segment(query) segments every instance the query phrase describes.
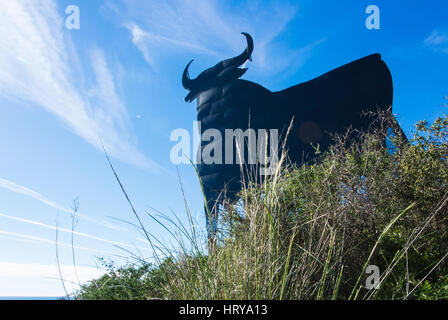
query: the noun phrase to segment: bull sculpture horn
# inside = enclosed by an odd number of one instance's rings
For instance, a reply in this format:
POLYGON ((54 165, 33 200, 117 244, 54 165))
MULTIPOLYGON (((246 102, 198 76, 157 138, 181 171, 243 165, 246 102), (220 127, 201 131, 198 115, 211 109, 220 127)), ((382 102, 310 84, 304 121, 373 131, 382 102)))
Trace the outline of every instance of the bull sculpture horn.
MULTIPOLYGON (((245 50, 239 55, 233 58, 227 59, 218 63, 213 67, 206 71, 209 71, 208 76, 214 76, 218 74, 226 68, 232 67, 237 68, 248 60, 251 60, 251 56, 254 48, 253 39, 248 33, 242 32, 242 34, 246 37, 247 45, 245 50)), ((192 59, 187 65, 184 70, 182 80, 182 84, 185 89, 192 90, 196 86, 201 75, 194 79, 190 79, 188 69, 193 61, 192 59)))
POLYGON ((247 61, 247 60, 251 60, 251 55, 253 51, 254 47, 253 40, 251 36, 247 33, 243 32, 241 33, 246 37, 247 45, 246 49, 238 56, 227 60, 223 61, 224 67, 227 67, 232 66, 237 67, 241 65, 247 61))

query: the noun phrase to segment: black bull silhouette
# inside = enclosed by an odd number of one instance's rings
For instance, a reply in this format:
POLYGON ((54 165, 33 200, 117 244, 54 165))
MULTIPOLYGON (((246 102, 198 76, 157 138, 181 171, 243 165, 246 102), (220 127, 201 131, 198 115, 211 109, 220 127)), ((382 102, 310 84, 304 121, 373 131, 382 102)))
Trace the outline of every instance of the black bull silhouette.
MULTIPOLYGON (((393 90, 391 73, 379 54, 374 54, 340 67, 310 81, 296 85, 281 91, 273 92, 255 83, 239 79, 248 69, 239 67, 250 60, 253 49, 253 39, 248 33, 241 33, 246 37, 247 47, 240 55, 220 62, 213 67, 204 71, 195 79, 190 79, 188 69, 192 61, 185 68, 182 80, 184 88, 190 90, 184 101, 190 102, 197 98, 197 117, 201 125, 200 131, 201 136, 208 129, 217 129, 224 138, 226 129, 240 129, 245 132, 248 128, 272 130, 277 128, 280 133, 280 145, 285 137, 285 132, 290 128, 285 145, 290 161, 298 164, 311 160, 314 153, 313 144, 319 144, 321 150, 326 150, 332 141, 329 133, 344 133, 348 127, 361 130, 371 127, 372 119, 360 116, 362 112, 384 110, 391 113, 393 90)), ((241 164, 237 163, 238 151, 231 147, 233 163, 199 163, 197 167, 202 182, 206 203, 205 207, 207 228, 209 239, 215 235, 219 206, 225 200, 234 202, 241 188, 245 170, 241 170, 241 164)), ((217 147, 216 140, 201 142, 199 153, 217 147)), ((239 151, 239 155, 243 154, 246 164, 248 152, 239 151)), ((221 158, 227 157, 224 149, 221 158)))

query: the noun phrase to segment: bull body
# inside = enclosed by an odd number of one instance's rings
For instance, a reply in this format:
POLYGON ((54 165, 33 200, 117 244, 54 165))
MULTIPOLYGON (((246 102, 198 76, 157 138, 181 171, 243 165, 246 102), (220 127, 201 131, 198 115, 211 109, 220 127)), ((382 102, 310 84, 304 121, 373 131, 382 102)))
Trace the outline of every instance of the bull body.
MULTIPOLYGON (((188 65, 184 72, 183 85, 191 91, 186 98, 187 103, 197 99, 197 118, 201 123, 201 135, 208 129, 216 129, 225 137, 225 129, 277 129, 280 133, 280 144, 285 137, 285 133, 293 120, 285 145, 291 161, 298 164, 311 160, 314 153, 313 144, 319 144, 321 150, 326 150, 330 145, 330 133, 344 133, 348 127, 363 130, 372 125, 370 118, 360 116, 363 111, 388 110, 392 104, 393 90, 391 73, 379 54, 371 55, 338 68, 310 81, 302 83, 281 91, 273 92, 255 83, 239 79, 246 70, 238 67, 250 59, 253 48, 252 38, 245 33, 248 45, 245 51, 237 57, 223 61, 202 73, 195 79, 191 80, 188 75, 188 65)), ((231 164, 208 164, 202 163, 197 165, 207 201, 206 216, 208 235, 212 237, 216 229, 218 206, 225 199, 234 201, 240 189, 244 173, 239 163, 231 164)), ((214 141, 202 141, 199 152, 210 146, 214 141)))

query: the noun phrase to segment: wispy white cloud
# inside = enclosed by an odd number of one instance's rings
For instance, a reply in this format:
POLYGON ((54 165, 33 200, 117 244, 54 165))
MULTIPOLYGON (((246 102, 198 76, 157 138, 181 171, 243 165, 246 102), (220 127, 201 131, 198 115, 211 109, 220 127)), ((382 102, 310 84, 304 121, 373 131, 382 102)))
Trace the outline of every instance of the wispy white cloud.
MULTIPOLYGON (((24 241, 33 243, 38 244, 43 244, 50 245, 55 248, 56 243, 54 239, 50 240, 44 238, 26 234, 11 232, 3 230, 0 230, 0 237, 6 239, 16 241, 24 241)), ((58 241, 57 246, 59 247, 63 247, 72 249, 81 250, 100 253, 103 255, 109 254, 113 254, 113 253, 98 249, 94 248, 90 248, 76 245, 72 245, 68 243, 58 241)))
POLYGON ((91 90, 87 92, 74 83, 75 75, 81 74, 75 67, 79 58, 64 27, 64 18, 60 16, 55 2, 50 0, 32 0, 0 1, 0 73, 0 95, 21 100, 42 108, 58 117, 74 132, 101 151, 100 136, 109 153, 118 159, 154 172, 161 171, 161 167, 137 149, 125 105, 116 92, 113 75, 109 68, 105 57, 100 49, 94 49, 91 54, 91 66, 94 72, 96 82, 91 90))
MULTIPOLYGON (((0 188, 3 188, 15 193, 19 194, 24 195, 47 205, 62 212, 72 215, 74 213, 74 209, 69 209, 55 202, 51 201, 41 194, 33 190, 9 180, 0 177, 0 188)), ((130 231, 121 227, 105 222, 99 221, 81 213, 76 213, 76 218, 91 222, 103 227, 113 230, 124 231, 130 231)))
POLYGON ((41 194, 24 186, 18 184, 9 180, 0 177, 0 187, 16 193, 30 197, 47 205, 61 211, 68 213, 72 213, 74 211, 65 208, 62 206, 56 203, 49 200, 41 194))
POLYGON ((433 49, 434 51, 439 52, 448 53, 448 29, 435 29, 437 30, 433 30, 431 34, 424 40, 425 45, 433 49))
POLYGON ((55 226, 46 224, 41 222, 23 218, 7 215, 3 213, 0 213, 0 217, 36 226, 60 232, 72 234, 82 237, 114 245, 119 247, 123 247, 131 249, 146 250, 150 248, 138 247, 121 242, 106 239, 93 235, 65 228, 55 226))
POLYGON ((78 279, 82 283, 98 278, 106 272, 98 267, 80 266, 76 266, 76 273, 73 265, 63 265, 37 264, 29 264, 6 262, 0 262, 0 296, 62 296, 65 294, 61 283, 59 271, 60 270, 68 291, 73 293, 73 290, 79 289, 78 284, 78 279))
MULTIPOLYGON (((52 277, 59 278, 58 269, 57 271, 58 265, 36 264, 25 264, 6 262, 0 262, 0 274, 4 277, 18 277, 23 278, 40 276, 47 277, 52 277)), ((77 268, 77 272, 80 277, 80 281, 82 279, 90 280, 93 277, 97 277, 102 275, 104 271, 97 267, 91 267, 79 266, 77 268)), ((73 265, 60 265, 63 272, 61 273, 66 276, 64 277, 66 280, 75 279, 75 275, 71 274, 74 270, 73 265)))
POLYGON ((255 37, 254 66, 264 69, 277 69, 278 65, 273 67, 267 63, 276 64, 274 60, 268 61, 267 56, 272 50, 271 45, 273 40, 284 31, 287 25, 295 16, 298 10, 297 6, 286 3, 268 2, 259 7, 255 2, 240 3, 231 10, 225 7, 222 2, 205 0, 185 1, 175 0, 162 2, 158 1, 148 1, 143 3, 137 0, 123 0, 128 11, 127 19, 132 22, 124 23, 131 33, 133 42, 142 53, 145 59, 151 67, 156 68, 158 60, 167 52, 173 52, 180 49, 187 52, 212 55, 218 58, 226 58, 240 51, 244 45, 244 38, 238 35, 243 31, 251 33, 255 37))
POLYGON ((135 46, 140 50, 146 62, 154 69, 156 69, 156 54, 157 47, 170 46, 173 50, 177 47, 181 47, 188 50, 203 53, 217 55, 215 52, 199 45, 178 39, 172 38, 167 37, 160 34, 156 34, 146 31, 142 30, 135 22, 130 22, 125 24, 132 36, 132 41, 135 46))

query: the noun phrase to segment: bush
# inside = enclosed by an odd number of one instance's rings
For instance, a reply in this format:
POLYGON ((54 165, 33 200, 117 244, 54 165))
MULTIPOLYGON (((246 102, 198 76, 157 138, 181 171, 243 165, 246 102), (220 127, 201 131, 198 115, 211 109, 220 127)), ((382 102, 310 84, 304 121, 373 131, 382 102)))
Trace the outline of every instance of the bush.
POLYGON ((89 282, 81 287, 79 291, 75 294, 75 298, 81 300, 142 300, 163 298, 163 294, 162 290, 163 286, 166 281, 165 273, 162 272, 163 266, 169 264, 171 260, 167 260, 157 269, 151 264, 141 260, 139 264, 129 264, 122 267, 118 267, 112 262, 108 262, 103 259, 100 259, 102 266, 106 268, 107 273, 98 279, 89 282))
POLYGON ((320 155, 314 163, 295 167, 288 164, 285 154, 275 174, 258 186, 248 181, 240 196, 240 202, 223 208, 219 241, 207 255, 202 239, 180 227, 190 243, 180 242, 181 254, 167 253, 167 260, 155 267, 148 265, 137 268, 111 269, 105 276, 83 287, 76 297, 91 299, 132 299, 141 298, 186 299, 439 299, 448 297, 448 267, 446 261, 448 248, 448 119, 446 115, 436 120, 432 125, 425 121, 417 123, 414 136, 407 145, 398 137, 391 137, 391 146, 385 146, 385 128, 393 120, 381 113, 378 117, 380 129, 365 133, 351 132, 344 136, 335 137, 335 145, 327 152, 320 155), (381 273, 379 289, 368 290, 365 286, 367 265, 377 265, 381 273))

